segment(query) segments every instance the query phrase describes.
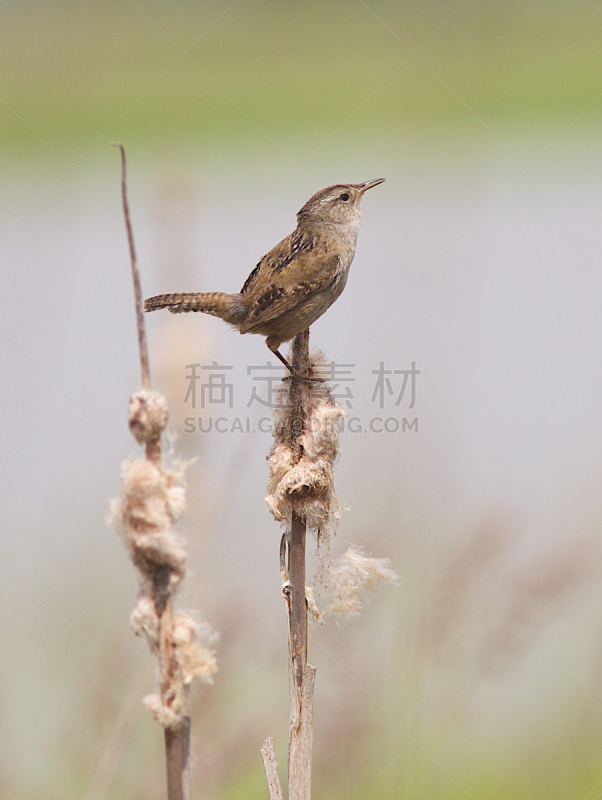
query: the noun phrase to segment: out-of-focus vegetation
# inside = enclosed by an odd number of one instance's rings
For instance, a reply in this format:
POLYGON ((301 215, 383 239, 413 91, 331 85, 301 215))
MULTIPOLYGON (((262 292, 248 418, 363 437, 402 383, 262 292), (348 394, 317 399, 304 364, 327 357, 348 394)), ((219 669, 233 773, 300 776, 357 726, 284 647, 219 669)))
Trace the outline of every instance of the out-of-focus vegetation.
POLYGON ((86 139, 103 135, 154 138, 248 136, 286 131, 298 134, 343 122, 361 131, 466 120, 473 116, 517 119, 580 114, 592 102, 587 114, 600 114, 602 104, 594 102, 602 91, 602 11, 592 2, 555 3, 488 0, 457 2, 387 2, 367 0, 356 2, 155 2, 151 1, 37 2, 7 2, 0 9, 0 131, 2 144, 24 144, 30 139, 86 139))

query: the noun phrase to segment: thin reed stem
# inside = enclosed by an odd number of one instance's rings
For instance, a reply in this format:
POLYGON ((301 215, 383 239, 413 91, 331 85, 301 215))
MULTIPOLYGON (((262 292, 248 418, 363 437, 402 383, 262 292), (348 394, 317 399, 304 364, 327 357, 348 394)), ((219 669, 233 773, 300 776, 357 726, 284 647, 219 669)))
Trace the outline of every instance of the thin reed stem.
MULTIPOLYGON (((307 655, 306 649, 307 631, 307 611, 305 599, 306 571, 305 565, 306 517, 302 511, 293 511, 289 543, 289 556, 288 562, 290 590, 289 600, 290 608, 289 618, 290 652, 293 674, 297 688, 301 691, 303 676, 307 655)), ((291 387, 291 397, 293 405, 293 413, 291 418, 289 434, 296 464, 300 459, 302 454, 302 447, 299 441, 305 427, 304 395, 306 390, 304 383, 309 376, 309 329, 295 337, 293 348, 291 387)))
MULTIPOLYGON (((287 610, 289 642, 289 742, 288 765, 288 800, 310 800, 313 733, 313 697, 316 668, 307 664, 307 639, 308 611, 306 597, 306 541, 307 521, 304 495, 293 500, 290 530, 282 537, 280 545, 280 567, 287 610)), ((302 438, 308 426, 311 402, 308 381, 310 377, 309 350, 309 329, 295 337, 292 350, 292 377, 287 379, 289 407, 292 413, 286 416, 288 426, 282 431, 288 451, 292 453, 294 465, 298 465, 303 456, 302 438)), ((281 800, 282 795, 272 738, 264 740, 262 752, 271 800, 281 800)))
POLYGON ((278 764, 276 758, 274 746, 274 742, 272 737, 268 737, 264 742, 261 751, 267 778, 270 800, 283 800, 283 795, 280 783, 278 771, 278 764))
POLYGON ((125 150, 122 144, 114 142, 112 146, 118 147, 121 154, 121 184, 123 209, 128 241, 135 298, 135 303, 141 374, 142 389, 148 390, 151 388, 149 359, 144 318, 144 311, 140 279, 128 201, 127 194, 126 169, 126 159, 125 150))
MULTIPOLYGON (((315 352, 309 364, 309 330, 295 337, 290 358, 292 377, 285 378, 274 415, 273 444, 268 458, 269 470, 267 505, 276 520, 288 526, 280 545, 280 567, 288 620, 289 644, 289 727, 288 800, 310 800, 313 735, 313 700, 316 669, 308 663, 308 612, 314 621, 321 622, 325 612, 355 617, 361 609, 363 596, 381 583, 394 583, 397 578, 387 559, 369 558, 358 548, 350 547, 334 566, 330 556, 331 538, 335 533, 340 514, 334 484, 334 465, 337 457, 341 418, 343 413, 324 377, 320 377, 319 367, 329 364, 321 354, 315 352), (313 587, 306 587, 306 544, 308 531, 316 536, 318 563, 314 575, 315 584, 320 592, 320 605, 324 599, 328 605, 322 611, 316 604, 313 587)), ((263 752, 271 800, 277 799, 277 768, 266 739, 263 752)))
MULTIPOLYGON (((311 800, 311 769, 313 734, 313 691, 315 668, 307 666, 307 614, 306 591, 306 518, 301 499, 300 508, 292 512, 288 557, 289 589, 287 596, 289 631, 289 726, 288 793, 289 800, 311 800)), ((291 381, 291 397, 293 408, 289 433, 295 462, 299 462, 303 454, 303 449, 300 439, 306 427, 308 410, 305 402, 309 372, 309 329, 295 337, 292 350, 292 365, 294 372, 291 381)))
POLYGON ((166 765, 167 773, 168 800, 190 800, 190 781, 189 760, 190 738, 190 717, 185 717, 178 728, 165 728, 166 765))
POLYGON ((304 670, 307 658, 307 611, 305 597, 306 574, 305 559, 306 531, 306 520, 303 514, 293 512, 289 546, 289 576, 290 590, 289 594, 290 610, 289 618, 290 640, 290 654, 292 670, 297 688, 301 690, 304 670))
MULTIPOLYGON (((159 631, 159 646, 158 651, 161 695, 166 697, 177 665, 174 660, 173 619, 170 584, 171 568, 168 564, 157 565, 152 576, 152 598, 158 619, 159 631)), ((179 725, 165 728, 165 740, 168 800, 190 800, 188 761, 190 726, 190 717, 183 717, 179 725)), ((142 386, 146 392, 151 392, 150 370, 141 287, 127 195, 125 148, 120 143, 113 143, 121 151, 121 182, 123 210, 128 240, 134 291, 142 386)), ((161 431, 158 427, 156 432, 145 439, 146 457, 149 462, 161 465, 161 431)))

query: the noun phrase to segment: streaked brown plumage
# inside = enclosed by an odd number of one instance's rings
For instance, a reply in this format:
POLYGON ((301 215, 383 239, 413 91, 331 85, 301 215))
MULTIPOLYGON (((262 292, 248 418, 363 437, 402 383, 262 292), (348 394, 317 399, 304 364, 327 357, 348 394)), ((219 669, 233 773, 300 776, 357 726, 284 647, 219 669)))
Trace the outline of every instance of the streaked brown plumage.
POLYGON ((382 183, 385 179, 377 179, 360 184, 343 184, 330 186, 316 193, 297 214, 297 228, 262 258, 247 279, 240 293, 230 294, 220 292, 167 294, 149 298, 145 302, 145 311, 168 308, 171 313, 200 312, 219 317, 243 333, 254 333, 266 336, 266 344, 282 362, 289 366, 278 350, 279 346, 307 328, 321 316, 340 295, 345 286, 355 250, 361 215, 361 200, 366 190, 382 183))

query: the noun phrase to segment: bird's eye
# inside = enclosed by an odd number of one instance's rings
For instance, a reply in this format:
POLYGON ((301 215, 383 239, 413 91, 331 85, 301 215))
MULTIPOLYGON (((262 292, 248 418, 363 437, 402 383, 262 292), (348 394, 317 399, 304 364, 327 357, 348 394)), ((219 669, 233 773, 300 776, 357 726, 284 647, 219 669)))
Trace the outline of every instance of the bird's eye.
POLYGON ((349 194, 347 193, 342 193, 339 199, 341 199, 343 201, 348 201, 349 199, 349 194))

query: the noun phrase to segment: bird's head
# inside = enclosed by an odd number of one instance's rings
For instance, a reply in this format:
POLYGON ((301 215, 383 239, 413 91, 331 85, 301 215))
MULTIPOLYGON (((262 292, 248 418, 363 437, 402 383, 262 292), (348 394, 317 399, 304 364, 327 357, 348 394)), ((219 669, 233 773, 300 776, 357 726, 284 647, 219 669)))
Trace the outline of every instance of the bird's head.
POLYGON ((301 209, 297 215, 299 225, 323 225, 328 227, 339 226, 346 226, 358 229, 361 215, 361 201, 364 194, 367 190, 382 183, 385 179, 381 178, 368 181, 358 184, 338 184, 327 187, 314 194, 301 209))

